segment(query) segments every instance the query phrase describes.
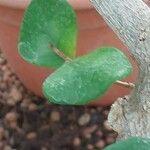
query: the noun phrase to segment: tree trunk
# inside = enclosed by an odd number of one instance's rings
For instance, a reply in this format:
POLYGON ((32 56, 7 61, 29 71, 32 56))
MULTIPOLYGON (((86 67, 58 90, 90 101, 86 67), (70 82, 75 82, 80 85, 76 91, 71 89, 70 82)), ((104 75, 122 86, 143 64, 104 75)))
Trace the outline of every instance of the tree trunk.
POLYGON ((112 106, 108 119, 109 124, 114 130, 118 132, 120 138, 126 138, 130 136, 139 136, 143 137, 150 138, 150 8, 141 0, 91 0, 92 4, 101 15, 108 24, 114 31, 122 41, 129 49, 131 53, 136 60, 139 66, 139 75, 135 87, 130 96, 123 98, 119 98, 112 106))

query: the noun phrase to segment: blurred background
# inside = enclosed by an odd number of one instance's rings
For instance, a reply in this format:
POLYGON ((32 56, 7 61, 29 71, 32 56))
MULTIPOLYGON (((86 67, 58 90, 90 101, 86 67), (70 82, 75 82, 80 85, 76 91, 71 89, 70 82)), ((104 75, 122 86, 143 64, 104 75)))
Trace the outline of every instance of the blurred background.
POLYGON ((96 150, 100 150, 107 145, 114 142, 117 134, 110 129, 107 125, 107 116, 109 112, 109 106, 105 107, 99 107, 101 106, 93 107, 83 107, 57 106, 48 104, 47 100, 36 96, 26 89, 19 80, 15 74, 11 69, 3 54, 0 51, 0 150, 96 150))

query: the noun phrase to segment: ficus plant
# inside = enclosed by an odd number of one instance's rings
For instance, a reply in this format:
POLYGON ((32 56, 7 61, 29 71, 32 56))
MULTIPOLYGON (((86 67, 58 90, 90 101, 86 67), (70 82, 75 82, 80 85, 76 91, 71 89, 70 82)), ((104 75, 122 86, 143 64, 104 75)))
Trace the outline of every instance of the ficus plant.
MULTIPOLYGON (((130 84, 124 83, 120 81, 130 74, 132 70, 132 67, 128 59, 119 49, 112 47, 104 47, 98 48, 90 53, 80 57, 76 57, 77 24, 76 17, 75 13, 73 9, 66 0, 32 0, 25 12, 20 33, 20 38, 18 46, 19 48, 19 52, 23 59, 35 65, 46 67, 50 67, 56 70, 51 74, 45 80, 43 84, 43 93, 49 101, 49 102, 57 104, 66 105, 83 105, 87 104, 97 98, 102 96, 108 89, 111 85, 115 83, 119 83, 123 85, 132 86, 134 85, 130 84)), ((130 149, 135 150, 146 142, 148 142, 146 146, 150 146, 150 142, 144 139, 134 137, 126 141, 122 141, 115 144, 105 149, 108 150, 119 149, 122 147, 126 146, 130 149), (139 143, 138 145, 134 143, 139 143)))

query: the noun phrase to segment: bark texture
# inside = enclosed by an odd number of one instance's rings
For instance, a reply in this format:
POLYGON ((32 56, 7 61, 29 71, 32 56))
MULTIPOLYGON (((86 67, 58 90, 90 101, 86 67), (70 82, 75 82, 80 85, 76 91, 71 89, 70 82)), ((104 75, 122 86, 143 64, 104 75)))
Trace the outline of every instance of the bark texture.
POLYGON ((108 119, 109 124, 114 130, 118 132, 120 138, 126 138, 130 136, 138 136, 150 138, 150 8, 141 0, 91 0, 92 4, 101 15, 108 24, 114 31, 122 41, 129 49, 131 53, 136 60, 139 66, 139 75, 135 87, 130 96, 123 98, 119 98, 112 106, 108 119))

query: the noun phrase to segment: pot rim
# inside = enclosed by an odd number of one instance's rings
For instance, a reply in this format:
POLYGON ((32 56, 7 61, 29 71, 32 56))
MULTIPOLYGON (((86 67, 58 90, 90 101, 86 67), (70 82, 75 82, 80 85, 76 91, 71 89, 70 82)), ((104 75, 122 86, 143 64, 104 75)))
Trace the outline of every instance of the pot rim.
MULTIPOLYGON (((16 9, 24 9, 28 6, 31 1, 32 0, 13 0, 13 3, 12 0, 0 0, 0 5, 3 6, 10 7, 16 9)), ((91 9, 93 8, 92 5, 91 5, 89 0, 68 0, 72 7, 76 10, 87 9, 91 9)))

